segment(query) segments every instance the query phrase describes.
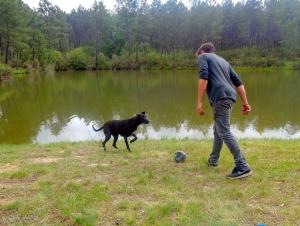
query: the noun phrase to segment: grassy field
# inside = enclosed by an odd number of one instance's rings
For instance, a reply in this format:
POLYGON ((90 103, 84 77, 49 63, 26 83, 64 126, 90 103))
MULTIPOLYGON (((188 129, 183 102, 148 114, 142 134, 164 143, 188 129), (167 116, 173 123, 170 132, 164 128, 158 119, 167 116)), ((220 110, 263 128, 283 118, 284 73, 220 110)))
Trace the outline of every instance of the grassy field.
POLYGON ((170 140, 152 141, 144 140, 132 144, 132 153, 127 152, 122 140, 118 144, 120 150, 113 150, 109 143, 107 153, 102 150, 97 142, 51 144, 47 145, 0 145, 0 225, 185 225, 255 225, 261 223, 268 225, 300 225, 300 140, 242 140, 240 143, 253 170, 253 177, 234 181, 226 179, 225 175, 231 171, 233 164, 231 156, 226 147, 222 152, 219 166, 215 168, 208 168, 206 162, 210 149, 211 141, 184 140, 182 141, 170 140), (187 161, 179 164, 174 163, 174 153, 178 148, 187 151, 187 161))

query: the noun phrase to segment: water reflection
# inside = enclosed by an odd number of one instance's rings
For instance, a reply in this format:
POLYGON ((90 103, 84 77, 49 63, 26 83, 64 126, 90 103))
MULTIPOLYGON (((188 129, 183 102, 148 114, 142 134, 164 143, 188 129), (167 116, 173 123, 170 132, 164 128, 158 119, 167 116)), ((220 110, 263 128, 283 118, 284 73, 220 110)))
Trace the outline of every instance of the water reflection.
MULTIPOLYGON (((52 128, 46 125, 41 126, 37 136, 33 141, 35 143, 47 143, 63 141, 78 141, 101 140, 105 138, 102 132, 94 132, 91 126, 95 122, 87 122, 84 118, 73 117, 58 133, 52 133, 52 128)), ((195 139, 205 139, 213 137, 213 125, 201 129, 189 128, 187 120, 175 127, 170 127, 162 126, 158 129, 156 129, 151 125, 145 125, 138 129, 137 135, 139 139, 165 139, 163 138, 172 139, 184 139, 188 138, 195 139)), ((255 127, 255 123, 251 122, 245 129, 240 129, 236 124, 232 125, 232 130, 237 138, 248 138, 263 139, 267 138, 286 139, 300 139, 300 130, 294 130, 292 126, 288 124, 280 128, 268 129, 267 128, 261 132, 258 132, 255 127)), ((52 122, 56 120, 52 118, 52 122)))

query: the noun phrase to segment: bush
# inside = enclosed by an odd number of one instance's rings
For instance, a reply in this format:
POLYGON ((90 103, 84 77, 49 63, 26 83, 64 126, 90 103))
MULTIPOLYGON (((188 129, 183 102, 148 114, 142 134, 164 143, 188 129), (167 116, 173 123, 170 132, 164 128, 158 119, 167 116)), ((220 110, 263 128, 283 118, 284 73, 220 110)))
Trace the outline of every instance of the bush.
POLYGON ((55 70, 58 71, 66 71, 68 66, 68 62, 65 55, 64 55, 59 62, 55 62, 55 70))
POLYGON ((14 68, 12 71, 14 75, 18 75, 27 74, 29 73, 29 70, 26 68, 14 68))
POLYGON ((10 66, 9 65, 1 64, 0 65, 0 76, 7 76, 11 74, 12 72, 12 70, 10 66))
POLYGON ((99 56, 98 60, 99 60, 98 64, 98 68, 96 69, 102 69, 107 70, 111 69, 112 65, 109 58, 108 58, 102 53, 100 53, 99 56))
POLYGON ((126 56, 126 55, 119 56, 115 55, 113 55, 112 60, 112 69, 115 70, 125 70, 138 69, 140 67, 139 63, 135 61, 135 58, 126 56))
POLYGON ((24 65, 23 61, 20 59, 12 59, 11 63, 10 61, 10 66, 13 68, 22 68, 24 65))
POLYGON ((141 63, 145 69, 152 69, 158 67, 160 67, 160 63, 161 63, 159 54, 158 54, 154 52, 150 52, 152 53, 148 53, 146 56, 142 56, 140 60, 141 62, 141 63))
MULTIPOLYGON (((57 70, 66 70, 67 66, 67 63, 65 57, 60 51, 55 50, 51 49, 48 49, 44 51, 41 56, 41 62, 43 66, 46 66, 48 64, 53 64, 56 71, 57 70)), ((32 61, 32 66, 35 68, 39 68, 39 64, 38 60, 35 59, 33 63, 32 61)))
POLYGON ((296 70, 300 70, 300 60, 297 61, 292 63, 292 69, 296 70))
POLYGON ((51 49, 47 49, 49 50, 46 50, 44 55, 44 59, 46 63, 55 64, 61 62, 63 58, 62 55, 62 53, 58 51, 51 49))
POLYGON ((88 61, 88 56, 84 50, 84 49, 80 47, 81 48, 77 48, 70 51, 67 58, 68 58, 68 63, 71 68, 75 70, 85 70, 87 69, 88 61))
POLYGON ((276 67, 285 66, 285 64, 282 56, 280 57, 276 55, 281 52, 282 52, 281 49, 272 50, 266 49, 251 48, 247 48, 243 49, 239 49, 225 50, 218 51, 219 56, 220 55, 230 62, 232 65, 237 66, 259 67, 276 67))
POLYGON ((242 66, 259 67, 275 67, 284 66, 284 63, 279 59, 274 58, 270 57, 262 57, 256 56, 258 57, 244 57, 242 60, 242 66))

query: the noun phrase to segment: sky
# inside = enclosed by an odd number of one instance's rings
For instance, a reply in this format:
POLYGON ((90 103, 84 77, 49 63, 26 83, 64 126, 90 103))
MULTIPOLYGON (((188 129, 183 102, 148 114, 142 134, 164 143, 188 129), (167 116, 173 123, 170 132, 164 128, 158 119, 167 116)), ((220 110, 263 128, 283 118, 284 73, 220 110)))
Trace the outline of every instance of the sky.
MULTIPOLYGON (((86 8, 90 8, 95 0, 48 0, 54 5, 60 6, 59 7, 59 8, 68 13, 73 9, 76 9, 80 4, 84 6, 86 8)), ((102 0, 106 7, 106 8, 111 10, 113 9, 116 2, 115 0, 102 0)), ((24 2, 32 8, 37 8, 39 0, 23 0, 23 2, 24 2)), ((190 0, 182 0, 182 1, 185 5, 189 6, 189 4, 190 0)), ((162 2, 165 2, 167 0, 162 0, 162 2)), ((152 0, 148 0, 149 4, 151 1, 152 0)))

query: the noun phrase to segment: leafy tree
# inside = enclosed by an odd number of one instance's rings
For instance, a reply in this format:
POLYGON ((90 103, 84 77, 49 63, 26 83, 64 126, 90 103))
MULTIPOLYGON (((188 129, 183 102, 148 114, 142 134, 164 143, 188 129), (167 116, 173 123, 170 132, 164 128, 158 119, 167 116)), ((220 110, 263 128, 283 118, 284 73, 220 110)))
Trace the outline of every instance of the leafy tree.
POLYGON ((117 0, 116 12, 119 20, 119 24, 121 31, 123 34, 127 43, 128 47, 128 55, 130 58, 132 50, 132 46, 134 39, 135 30, 137 25, 137 18, 138 4, 138 0, 117 0))
POLYGON ((44 50, 45 50, 46 46, 46 41, 45 36, 42 32, 42 18, 41 18, 36 10, 33 10, 31 16, 29 23, 31 29, 30 34, 31 32, 31 38, 29 42, 29 45, 31 49, 31 59, 33 62, 37 58, 41 60, 41 55, 44 50))
POLYGON ((22 40, 25 36, 25 32, 21 38, 19 34, 22 33, 24 26, 23 27, 25 19, 21 17, 24 15, 24 10, 22 10, 22 3, 17 0, 1 0, 0 3, 0 13, 1 17, 0 22, 0 29, 4 52, 4 64, 8 64, 9 59, 12 54, 12 50, 11 48, 15 43, 15 46, 20 45, 22 40))
POLYGON ((102 1, 99 2, 95 1, 90 12, 91 15, 92 27, 93 34, 95 46, 95 67, 98 68, 99 64, 99 58, 101 43, 102 37, 104 37, 104 34, 108 27, 107 23, 108 23, 109 16, 105 7, 102 1))
POLYGON ((86 45, 91 42, 92 38, 92 32, 90 24, 90 15, 89 10, 85 9, 84 7, 80 5, 77 9, 72 10, 70 14, 69 13, 68 18, 67 20, 71 28, 70 31, 70 38, 71 46, 76 48, 83 45, 86 45))
POLYGON ((38 11, 43 20, 43 31, 46 35, 48 45, 48 49, 54 48, 59 50, 62 51, 67 49, 67 45, 65 42, 67 39, 69 31, 65 13, 57 6, 53 6, 48 0, 40 0, 39 5, 38 11))

